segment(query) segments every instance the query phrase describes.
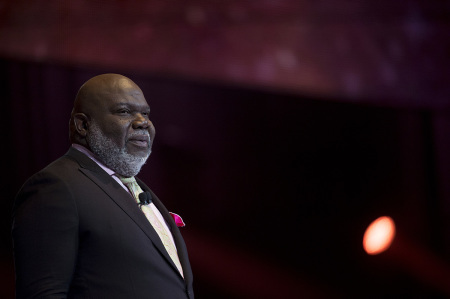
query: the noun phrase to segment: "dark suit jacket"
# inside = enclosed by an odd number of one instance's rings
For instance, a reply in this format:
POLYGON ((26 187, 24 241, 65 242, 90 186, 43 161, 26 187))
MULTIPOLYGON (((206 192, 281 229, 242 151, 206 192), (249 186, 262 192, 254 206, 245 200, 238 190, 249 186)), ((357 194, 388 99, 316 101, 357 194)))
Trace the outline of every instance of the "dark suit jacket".
POLYGON ((16 275, 16 298, 103 298, 107 299, 154 298, 193 298, 192 273, 185 244, 179 230, 165 207, 146 185, 137 180, 143 190, 151 192, 155 204, 165 219, 173 235, 184 274, 184 279, 179 273, 155 231, 129 193, 93 161, 78 150, 71 148, 66 154, 29 179, 17 195, 13 211, 13 234, 16 275))

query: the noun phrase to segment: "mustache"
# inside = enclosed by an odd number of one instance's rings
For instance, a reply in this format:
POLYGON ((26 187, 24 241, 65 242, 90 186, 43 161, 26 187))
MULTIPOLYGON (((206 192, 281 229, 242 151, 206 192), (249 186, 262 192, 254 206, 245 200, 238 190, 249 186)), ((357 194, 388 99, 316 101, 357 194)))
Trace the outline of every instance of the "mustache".
POLYGON ((145 130, 137 130, 139 131, 135 131, 128 135, 128 136, 127 140, 134 139, 140 139, 145 140, 150 143, 151 139, 149 132, 145 130))

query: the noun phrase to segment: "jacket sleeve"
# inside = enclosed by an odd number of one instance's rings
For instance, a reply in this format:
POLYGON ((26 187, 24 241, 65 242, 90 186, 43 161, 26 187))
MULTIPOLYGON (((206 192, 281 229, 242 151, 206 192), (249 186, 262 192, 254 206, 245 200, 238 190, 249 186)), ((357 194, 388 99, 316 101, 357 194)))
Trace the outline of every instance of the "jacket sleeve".
POLYGON ((38 173, 25 184, 17 196, 13 211, 13 223, 12 230, 16 279, 16 298, 66 298, 75 267, 78 247, 78 216, 75 202, 68 186, 55 175, 38 173))

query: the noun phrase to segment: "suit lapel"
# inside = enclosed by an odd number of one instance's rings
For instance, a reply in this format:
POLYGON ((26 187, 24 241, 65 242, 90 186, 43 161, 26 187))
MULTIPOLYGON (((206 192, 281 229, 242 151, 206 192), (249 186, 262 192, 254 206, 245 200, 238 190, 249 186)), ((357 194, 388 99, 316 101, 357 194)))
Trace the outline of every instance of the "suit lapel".
MULTIPOLYGON (((154 244, 167 261, 178 274, 179 272, 161 241, 159 236, 144 214, 133 200, 129 193, 120 186, 116 181, 91 159, 84 154, 71 147, 66 155, 70 158, 78 162, 80 166, 80 171, 86 175, 90 179, 110 197, 140 228, 154 244)), ((150 191, 154 199, 156 197, 152 191, 144 185, 146 191, 150 191)), ((164 214, 168 214, 167 210, 164 208, 165 213, 161 212, 167 223, 168 220, 164 214)), ((157 206, 160 211, 163 206, 157 198, 158 206, 157 206)), ((180 261, 182 264, 184 272, 184 264, 180 261)), ((141 185, 143 183, 139 181, 141 185)))
MULTIPOLYGON (((193 277, 192 270, 190 265, 186 246, 180 231, 172 217, 169 212, 159 199, 138 177, 136 179, 138 183, 144 191, 147 191, 151 193, 153 200, 153 202, 158 209, 162 215, 168 226, 172 234, 176 246, 179 259, 183 269, 184 277, 186 283, 188 284, 192 282, 193 277)), ((173 266, 176 269, 175 265, 170 258, 173 266)))

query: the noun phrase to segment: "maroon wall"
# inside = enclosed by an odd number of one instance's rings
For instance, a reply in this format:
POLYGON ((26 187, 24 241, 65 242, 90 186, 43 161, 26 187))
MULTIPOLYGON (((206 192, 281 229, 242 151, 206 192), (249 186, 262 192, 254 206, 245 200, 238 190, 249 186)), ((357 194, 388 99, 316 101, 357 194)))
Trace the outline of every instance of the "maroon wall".
POLYGON ((188 224, 183 232, 189 247, 195 275, 195 287, 199 298, 370 297, 420 297, 447 298, 450 294, 447 283, 438 280, 447 273, 450 254, 450 141, 449 38, 449 1, 328 1, 324 0, 232 1, 84 1, 19 1, 0 2, 0 100, 4 109, 0 121, 3 133, 1 188, 2 240, 0 267, 0 298, 11 298, 14 284, 10 233, 10 211, 15 193, 26 178, 65 152, 68 147, 68 119, 76 91, 85 80, 101 72, 116 72, 126 74, 141 86, 152 109, 151 116, 157 130, 154 153, 141 175, 171 210, 182 215, 188 224), (385 214, 391 215, 397 223, 398 235, 391 250, 379 256, 366 256, 361 245, 363 230, 374 218, 385 214))

